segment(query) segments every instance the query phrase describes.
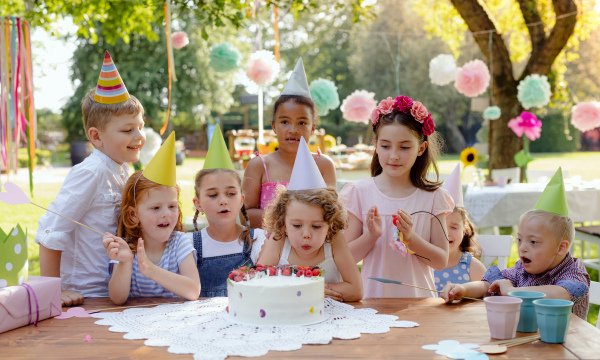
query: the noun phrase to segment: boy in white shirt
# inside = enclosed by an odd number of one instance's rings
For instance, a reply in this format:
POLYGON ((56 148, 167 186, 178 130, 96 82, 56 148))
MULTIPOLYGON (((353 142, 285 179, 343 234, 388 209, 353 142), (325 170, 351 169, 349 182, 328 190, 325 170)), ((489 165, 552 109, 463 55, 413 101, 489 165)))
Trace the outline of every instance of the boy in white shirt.
MULTIPOLYGON (((82 100, 83 125, 87 136, 95 148, 92 154, 81 163, 73 167, 67 176, 55 200, 49 205, 49 209, 86 225, 101 232, 115 233, 118 210, 121 200, 121 193, 128 178, 128 162, 138 161, 141 150, 145 142, 143 114, 144 110, 140 102, 129 94, 108 52, 106 52, 97 87, 89 91, 82 100)), ((62 300, 64 307, 83 303, 85 297, 108 297, 108 284, 110 277, 108 270, 109 259, 103 246, 102 235, 48 212, 39 219, 39 228, 34 241, 40 245, 40 270, 42 276, 62 277, 62 300)))

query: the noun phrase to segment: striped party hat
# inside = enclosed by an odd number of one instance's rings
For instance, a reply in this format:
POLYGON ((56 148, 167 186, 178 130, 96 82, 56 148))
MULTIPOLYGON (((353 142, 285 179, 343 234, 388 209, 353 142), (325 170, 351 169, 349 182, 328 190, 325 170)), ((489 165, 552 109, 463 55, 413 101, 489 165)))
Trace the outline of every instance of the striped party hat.
POLYGON ((123 102, 129 99, 130 96, 108 51, 106 51, 96 90, 95 89, 94 100, 99 103, 106 104, 113 104, 123 102))

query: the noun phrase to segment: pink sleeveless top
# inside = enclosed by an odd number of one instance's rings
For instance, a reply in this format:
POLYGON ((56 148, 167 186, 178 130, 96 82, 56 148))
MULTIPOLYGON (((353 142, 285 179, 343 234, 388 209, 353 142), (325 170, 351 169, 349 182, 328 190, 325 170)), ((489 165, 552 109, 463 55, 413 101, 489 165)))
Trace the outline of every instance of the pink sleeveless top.
MULTIPOLYGON (((262 184, 261 183, 260 205, 260 209, 267 209, 276 196, 278 186, 288 187, 289 182, 285 181, 279 182, 270 182, 269 179, 268 173, 264 159, 260 153, 256 152, 255 154, 261 158, 265 171, 266 178, 267 182, 262 184)), ((319 149, 317 152, 317 156, 315 160, 317 162, 321 153, 319 149)))

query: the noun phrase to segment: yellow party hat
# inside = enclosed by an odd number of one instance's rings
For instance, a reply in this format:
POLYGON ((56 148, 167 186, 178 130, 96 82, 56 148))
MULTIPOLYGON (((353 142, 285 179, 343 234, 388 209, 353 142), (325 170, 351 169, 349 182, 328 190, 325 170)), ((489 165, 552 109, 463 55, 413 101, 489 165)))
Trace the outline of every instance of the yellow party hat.
POLYGON ((569 217, 568 203, 567 202, 561 167, 559 168, 545 188, 533 209, 541 210, 569 217))
POLYGON ((212 169, 228 169, 235 170, 232 162, 228 151, 221 131, 219 126, 216 126, 215 130, 213 134, 203 167, 203 170, 212 169))
POLYGON ((174 130, 164 142, 158 151, 150 161, 143 172, 144 177, 155 183, 168 186, 176 186, 176 162, 175 139, 175 134, 174 130))

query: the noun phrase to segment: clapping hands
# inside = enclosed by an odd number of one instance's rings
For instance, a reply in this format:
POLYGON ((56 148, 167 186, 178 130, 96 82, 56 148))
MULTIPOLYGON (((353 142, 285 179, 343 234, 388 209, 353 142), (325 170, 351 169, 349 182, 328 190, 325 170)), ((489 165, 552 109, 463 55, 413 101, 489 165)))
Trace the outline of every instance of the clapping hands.
POLYGON ((368 231, 371 235, 371 239, 378 239, 382 234, 382 221, 380 215, 376 206, 372 206, 369 210, 366 217, 366 222, 368 231))

